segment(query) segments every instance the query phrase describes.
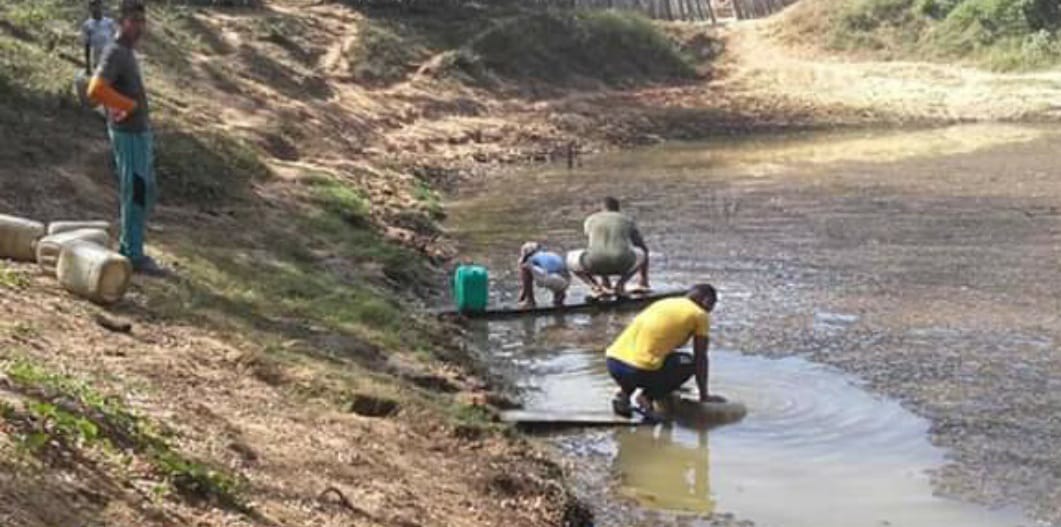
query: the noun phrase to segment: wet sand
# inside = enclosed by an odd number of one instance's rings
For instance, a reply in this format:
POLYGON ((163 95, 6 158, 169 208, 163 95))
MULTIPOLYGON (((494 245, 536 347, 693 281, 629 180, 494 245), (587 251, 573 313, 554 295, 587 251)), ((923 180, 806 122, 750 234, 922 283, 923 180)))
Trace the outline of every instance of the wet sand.
MULTIPOLYGON (((996 506, 1013 504, 1047 525, 1061 523, 1061 392, 1061 353, 1057 352, 1061 282, 1061 183, 1056 166, 1061 140, 1040 128, 965 127, 938 131, 749 140, 671 146, 592 159, 577 174, 554 168, 485 183, 451 209, 468 254, 508 267, 519 241, 536 236, 572 249, 579 242, 580 220, 602 194, 616 194, 640 223, 654 253, 658 288, 707 278, 720 287, 722 299, 714 320, 714 343, 729 350, 770 357, 800 356, 837 367, 864 381, 866 390, 892 398, 928 422, 927 438, 947 454, 929 481, 936 495, 996 506)), ((567 336, 581 346, 607 345, 608 336, 572 332, 567 336)), ((505 287, 497 300, 503 300, 515 290, 505 287)), ((511 273, 494 274, 503 283, 511 273)))

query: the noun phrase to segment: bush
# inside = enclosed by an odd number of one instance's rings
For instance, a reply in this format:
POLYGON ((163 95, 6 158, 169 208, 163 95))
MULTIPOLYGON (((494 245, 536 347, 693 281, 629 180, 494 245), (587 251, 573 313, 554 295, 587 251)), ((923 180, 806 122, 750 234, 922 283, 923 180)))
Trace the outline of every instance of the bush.
POLYGON ((844 27, 849 31, 860 32, 871 31, 887 24, 898 25, 908 22, 911 17, 911 11, 913 0, 861 0, 852 4, 843 14, 841 20, 844 27))
POLYGON ((632 84, 694 76, 695 71, 691 63, 671 40, 646 18, 625 12, 605 11, 580 11, 540 13, 513 17, 482 33, 470 42, 469 49, 478 60, 461 62, 472 63, 502 77, 535 79, 560 83, 572 81, 580 78, 597 80, 611 85, 632 84))
POLYGON ((917 12, 925 16, 938 20, 944 19, 962 0, 918 0, 915 7, 917 12))
POLYGON ((1024 69, 1048 66, 1061 60, 1058 32, 1061 27, 1061 6, 1057 0, 855 0, 851 3, 841 4, 832 20, 816 20, 805 24, 804 34, 822 30, 824 24, 830 24, 827 33, 830 45, 842 49, 877 49, 891 53, 897 50, 920 56, 969 58, 995 69, 1024 69))
POLYGON ((1056 0, 1023 0, 1023 6, 1024 14, 1030 27, 1035 30, 1042 31, 1056 31, 1061 25, 1061 4, 1056 0))
POLYGON ((359 37, 355 45, 346 50, 353 78, 359 82, 374 85, 386 85, 401 81, 427 53, 415 39, 406 36, 403 27, 373 20, 367 20, 359 24, 359 37))
POLYGON ((1024 12, 1024 0, 966 0, 959 5, 948 15, 940 29, 942 34, 963 35, 955 40, 964 44, 974 43, 984 45, 990 44, 1006 36, 1020 36, 1030 33, 1031 29, 1024 12))

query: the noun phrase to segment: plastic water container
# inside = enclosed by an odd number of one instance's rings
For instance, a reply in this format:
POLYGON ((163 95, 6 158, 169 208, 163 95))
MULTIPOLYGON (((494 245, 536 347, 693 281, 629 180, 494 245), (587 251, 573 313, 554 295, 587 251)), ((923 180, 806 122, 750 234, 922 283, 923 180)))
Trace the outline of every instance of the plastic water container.
POLYGON ((122 298, 128 286, 133 271, 131 263, 122 255, 95 243, 84 241, 74 241, 64 245, 59 256, 56 273, 59 281, 68 291, 98 303, 106 304, 116 302, 122 298))
POLYGON ((18 217, 0 214, 0 258, 6 258, 24 261, 33 261, 35 257, 35 244, 45 233, 45 226, 41 223, 18 217))
POLYGON ((100 221, 84 222, 53 222, 48 225, 48 235, 57 234, 61 232, 69 232, 73 230, 92 229, 98 229, 108 233, 111 232, 110 227, 110 222, 105 222, 100 219, 100 221))
POLYGON ((111 241, 110 236, 106 231, 92 228, 60 232, 46 236, 38 241, 36 247, 36 255, 38 264, 44 272, 54 273, 63 247, 69 243, 77 241, 87 241, 108 248, 111 241))
POLYGON ((485 310, 488 299, 488 273, 486 268, 478 265, 461 265, 456 269, 453 280, 453 296, 458 312, 480 312, 485 310))

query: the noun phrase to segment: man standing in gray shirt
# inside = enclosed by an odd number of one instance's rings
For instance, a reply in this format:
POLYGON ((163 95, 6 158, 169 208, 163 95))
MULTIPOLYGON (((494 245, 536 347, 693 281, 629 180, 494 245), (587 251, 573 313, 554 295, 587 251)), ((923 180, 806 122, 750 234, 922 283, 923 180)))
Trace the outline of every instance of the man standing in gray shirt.
POLYGON ((88 4, 90 13, 90 17, 84 22, 81 28, 81 39, 84 46, 85 70, 86 79, 92 75, 94 69, 98 64, 104 50, 114 39, 117 28, 114 20, 103 15, 102 0, 89 0, 88 4))
POLYGON ((81 38, 84 48, 84 55, 85 67, 83 71, 78 72, 75 78, 75 90, 82 104, 87 104, 86 95, 87 85, 94 69, 98 64, 104 50, 114 39, 117 29, 116 23, 110 18, 103 15, 102 0, 89 0, 88 4, 90 16, 81 26, 81 38))
POLYGON ((134 48, 146 30, 146 11, 142 0, 123 0, 120 8, 119 33, 115 41, 104 51, 97 69, 88 87, 88 98, 108 109, 108 126, 119 182, 121 209, 121 229, 120 250, 131 262, 136 270, 148 274, 163 274, 162 269, 143 251, 143 236, 147 217, 155 201, 157 193, 153 168, 153 137, 149 122, 149 109, 146 93, 134 48))

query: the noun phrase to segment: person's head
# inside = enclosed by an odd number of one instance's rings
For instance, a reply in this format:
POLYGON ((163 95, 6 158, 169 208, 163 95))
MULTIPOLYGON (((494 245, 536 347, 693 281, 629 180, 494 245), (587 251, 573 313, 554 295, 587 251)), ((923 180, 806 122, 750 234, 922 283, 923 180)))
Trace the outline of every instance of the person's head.
POLYGON ((609 211, 616 212, 620 210, 620 205, 618 200, 613 197, 609 196, 604 198, 603 202, 603 206, 605 211, 609 211))
POLYGON ((146 8, 144 4, 144 0, 122 0, 119 15, 120 39, 124 40, 131 45, 139 41, 145 32, 147 23, 146 18, 146 8))
POLYGON ((541 250, 541 246, 538 242, 534 241, 528 241, 521 246, 520 254, 520 261, 521 263, 525 262, 532 256, 537 252, 541 250))
POLYGON ((88 0, 88 7, 91 17, 96 20, 100 20, 103 17, 102 0, 88 0))
POLYGON ((717 293, 715 288, 711 284, 703 283, 692 286, 686 296, 709 312, 713 310, 717 301, 717 293))

